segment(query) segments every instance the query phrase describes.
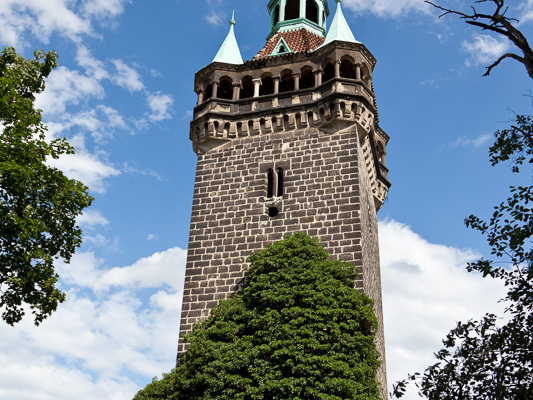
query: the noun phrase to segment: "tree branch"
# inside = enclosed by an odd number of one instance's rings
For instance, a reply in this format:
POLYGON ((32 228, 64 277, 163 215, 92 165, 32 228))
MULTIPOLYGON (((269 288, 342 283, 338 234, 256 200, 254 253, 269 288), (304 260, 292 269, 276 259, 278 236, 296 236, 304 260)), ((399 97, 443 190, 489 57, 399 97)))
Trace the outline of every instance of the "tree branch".
POLYGON ((525 130, 520 128, 520 127, 513 125, 511 125, 511 128, 516 130, 525 136, 528 140, 533 142, 533 138, 530 133, 525 131, 525 130))
POLYGON ((523 63, 525 62, 525 59, 513 53, 506 53, 498 58, 494 63, 487 67, 486 66, 487 70, 482 76, 489 76, 489 75, 493 68, 497 66, 502 61, 506 58, 511 58, 515 59, 520 62, 523 63))
POLYGON ((512 53, 508 53, 499 58, 495 63, 487 67, 487 72, 482 76, 488 76, 493 68, 499 64, 504 58, 511 58, 516 60, 523 64, 527 71, 529 76, 533 79, 533 52, 525 36, 512 23, 520 21, 518 19, 506 16, 508 7, 501 13, 504 6, 504 0, 476 0, 475 4, 485 3, 490 1, 496 5, 495 11, 491 14, 478 13, 475 7, 472 6, 473 13, 469 14, 459 11, 443 7, 429 0, 424 2, 444 12, 438 17, 440 18, 448 14, 454 14, 465 20, 466 23, 480 28, 483 30, 489 30, 507 38, 517 47, 522 51, 524 57, 520 57, 512 53))

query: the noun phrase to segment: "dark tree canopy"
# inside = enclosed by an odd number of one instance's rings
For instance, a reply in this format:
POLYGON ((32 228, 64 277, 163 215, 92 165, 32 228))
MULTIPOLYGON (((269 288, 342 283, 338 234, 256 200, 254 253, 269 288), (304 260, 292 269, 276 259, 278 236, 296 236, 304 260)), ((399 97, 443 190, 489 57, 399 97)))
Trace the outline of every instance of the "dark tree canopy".
POLYGON ((488 13, 480 12, 472 5, 470 13, 463 12, 447 8, 426 0, 425 2, 442 11, 441 17, 449 14, 453 14, 458 16, 468 24, 496 33, 508 39, 517 47, 521 54, 510 52, 504 54, 488 66, 484 76, 488 76, 494 67, 507 58, 513 59, 523 64, 527 71, 529 77, 533 79, 533 52, 526 38, 522 33, 514 24, 518 24, 519 20, 515 18, 507 16, 508 10, 504 0, 476 0, 474 4, 494 3, 494 10, 488 13))
POLYGON ((74 220, 92 201, 86 186, 75 180, 69 179, 60 171, 47 165, 46 161, 51 158, 57 159, 61 154, 72 154, 74 150, 64 139, 45 140, 46 127, 41 123, 41 111, 34 108, 35 95, 44 91, 45 79, 57 65, 55 52, 44 53, 40 51, 35 52, 35 59, 27 60, 17 54, 13 48, 5 48, 0 56, 0 307, 4 321, 12 325, 20 321, 25 313, 24 306, 28 305, 32 311, 37 325, 57 308, 58 303, 64 301, 65 295, 56 288, 58 277, 54 270, 54 260, 60 257, 68 262, 81 242, 81 231, 74 220))
POLYGON ((357 272, 353 265, 345 262, 328 260, 328 255, 318 243, 305 234, 297 233, 267 247, 249 258, 251 265, 242 290, 228 300, 222 301, 212 312, 210 317, 196 326, 193 332, 186 338, 191 344, 182 365, 150 384, 136 395, 135 400, 162 399, 229 399, 303 399, 330 400, 359 399, 363 400, 381 399, 375 376, 380 363, 374 341, 377 322, 370 298, 354 289, 357 272))

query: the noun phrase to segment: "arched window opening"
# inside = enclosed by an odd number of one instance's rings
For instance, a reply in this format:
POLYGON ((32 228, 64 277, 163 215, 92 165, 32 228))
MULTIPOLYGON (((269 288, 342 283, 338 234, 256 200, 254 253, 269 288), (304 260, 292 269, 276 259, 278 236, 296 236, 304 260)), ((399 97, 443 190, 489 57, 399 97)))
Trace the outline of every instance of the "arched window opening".
POLYGON ((343 78, 356 79, 355 66, 350 60, 344 59, 341 61, 340 70, 340 76, 343 78))
POLYGON ((314 113, 312 111, 308 111, 307 116, 309 125, 311 125, 314 121, 314 113))
POLYGON ((281 76, 281 79, 279 87, 279 91, 280 93, 292 91, 294 90, 294 80, 291 73, 287 72, 281 76))
POLYGON ((276 5, 275 9, 274 10, 274 14, 273 25, 274 27, 278 24, 279 20, 279 12, 280 10, 279 5, 276 5))
POLYGON ((318 18, 319 12, 318 7, 315 1, 313 0, 307 0, 306 3, 306 18, 311 21, 317 24, 318 24, 319 20, 318 22, 319 16, 318 18))
POLYGON ((213 92, 213 86, 214 85, 210 84, 206 87, 205 91, 205 95, 204 99, 207 100, 211 98, 212 98, 213 92))
POLYGON ((283 127, 286 131, 287 130, 291 129, 291 127, 289 123, 289 116, 287 115, 283 115, 283 127))
POLYGON ((274 82, 272 77, 268 76, 262 79, 262 84, 260 88, 260 96, 269 95, 274 93, 274 82))
POLYGON ((274 189, 274 173, 272 169, 268 169, 267 174, 267 198, 271 198, 273 197, 274 189))
POLYGON ((220 99, 227 99, 231 100, 233 96, 232 89, 232 84, 231 80, 227 79, 224 79, 220 81, 220 83, 218 89, 217 97, 220 99))
POLYGON ((252 98, 254 94, 254 85, 252 79, 252 77, 248 76, 242 79, 242 86, 240 90, 240 99, 252 98))
POLYGON ((224 129, 224 137, 227 137, 229 133, 230 129, 230 124, 228 121, 226 124, 225 122, 224 129))
POLYGON ((300 79, 299 84, 300 89, 304 89, 313 88, 315 83, 313 71, 311 69, 307 69, 303 71, 302 71, 300 79))
POLYGON ((279 167, 276 171, 277 179, 277 194, 275 194, 279 197, 283 196, 283 186, 284 182, 283 175, 283 170, 280 168, 279 167))
POLYGON ((324 83, 334 78, 335 74, 335 70, 333 64, 330 62, 328 62, 323 71, 322 82, 324 83))
POLYGON ((288 0, 286 4, 285 11, 285 21, 289 20, 296 19, 300 17, 300 0, 288 0))
POLYGON ((357 115, 357 103, 353 103, 351 107, 352 116, 355 118, 357 115))
POLYGON ((371 75, 370 71, 366 65, 364 63, 361 71, 362 77, 361 77, 363 81, 366 85, 370 87, 372 83, 371 82, 371 75))

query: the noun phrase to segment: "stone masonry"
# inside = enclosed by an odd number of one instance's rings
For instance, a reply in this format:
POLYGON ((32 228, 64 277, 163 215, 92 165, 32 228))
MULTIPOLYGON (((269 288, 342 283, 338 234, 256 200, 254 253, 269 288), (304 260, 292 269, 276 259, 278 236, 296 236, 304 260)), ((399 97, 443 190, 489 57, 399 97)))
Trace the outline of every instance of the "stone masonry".
POLYGON ((386 388, 385 361, 378 240, 377 212, 385 199, 390 185, 384 160, 388 136, 379 128, 377 110, 371 75, 375 61, 364 45, 334 42, 312 53, 292 54, 258 62, 250 60, 242 65, 213 63, 197 73, 194 88, 200 97, 191 124, 190 136, 198 156, 194 191, 178 353, 178 360, 185 354, 187 346, 182 337, 193 329, 193 325, 207 317, 211 309, 240 288, 248 266, 247 256, 288 234, 302 231, 318 239, 333 258, 349 261, 362 270, 357 287, 376 301, 375 309, 379 322, 377 345, 382 355, 383 365, 377 380, 386 388), (287 73, 293 80, 292 90, 282 92, 277 82, 272 93, 262 94, 261 84, 271 77, 273 82, 289 79, 287 73), (269 194, 269 171, 280 171, 283 176, 283 192, 269 194), (308 71, 312 71, 313 82, 301 89, 299 80, 308 71), (244 81, 251 79, 255 86, 253 96, 245 96, 244 81), (232 87, 230 96, 219 91, 224 87, 232 87), (326 75, 328 68, 333 71, 331 76, 326 75))

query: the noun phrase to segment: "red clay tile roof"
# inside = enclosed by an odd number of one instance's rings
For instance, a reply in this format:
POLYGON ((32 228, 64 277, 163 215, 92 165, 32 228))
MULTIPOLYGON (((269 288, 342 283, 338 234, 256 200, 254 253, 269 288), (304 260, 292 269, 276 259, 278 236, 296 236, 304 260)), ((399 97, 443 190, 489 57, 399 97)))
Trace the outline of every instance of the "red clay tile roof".
POLYGON ((291 31, 279 32, 269 39, 263 49, 258 52, 254 57, 253 60, 258 60, 267 58, 274 50, 280 39, 283 38, 285 42, 289 47, 292 52, 297 53, 317 50, 316 49, 326 40, 323 36, 315 34, 301 27, 300 29, 291 31))

